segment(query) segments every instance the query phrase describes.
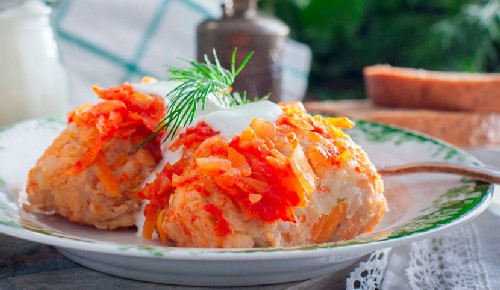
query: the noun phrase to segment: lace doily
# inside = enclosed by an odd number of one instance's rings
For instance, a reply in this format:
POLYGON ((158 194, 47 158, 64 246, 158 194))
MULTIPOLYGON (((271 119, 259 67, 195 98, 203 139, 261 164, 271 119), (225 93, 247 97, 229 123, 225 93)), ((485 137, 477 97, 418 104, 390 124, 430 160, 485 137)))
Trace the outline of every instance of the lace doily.
POLYGON ((357 289, 381 289, 381 286, 388 261, 388 257, 390 253, 391 249, 383 249, 385 250, 374 251, 370 256, 367 261, 361 262, 357 268, 352 272, 346 282, 346 289, 352 290, 357 289))
MULTIPOLYGON (((478 237, 477 229, 471 223, 435 238, 412 243, 408 263, 399 266, 406 268, 405 272, 408 285, 400 285, 404 288, 423 289, 490 289, 486 272, 479 258, 478 237)), ((346 282, 346 289, 383 289, 382 283, 388 265, 391 261, 390 256, 392 249, 384 249, 372 253, 367 261, 361 263, 350 275, 346 282)))
POLYGON ((410 286, 415 289, 489 289, 487 276, 484 267, 479 260, 478 237, 477 231, 473 225, 466 225, 445 234, 437 238, 417 242, 412 244, 410 255, 411 259, 410 264, 406 271, 409 281, 410 286))

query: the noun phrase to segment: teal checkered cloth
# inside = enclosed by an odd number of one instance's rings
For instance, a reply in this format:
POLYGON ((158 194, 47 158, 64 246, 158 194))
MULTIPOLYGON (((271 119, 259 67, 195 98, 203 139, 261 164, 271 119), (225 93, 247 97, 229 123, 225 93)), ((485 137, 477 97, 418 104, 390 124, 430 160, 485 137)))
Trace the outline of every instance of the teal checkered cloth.
MULTIPOLYGON (((63 0, 55 7, 52 19, 55 33, 57 38, 62 61, 67 71, 70 91, 70 105, 74 106, 86 101, 95 102, 95 97, 91 91, 91 86, 96 83, 104 87, 118 84, 126 81, 135 82, 147 75, 162 79, 167 78, 167 67, 172 66, 182 67, 186 65, 185 59, 196 59, 196 27, 203 19, 220 17, 220 1, 212 0, 84 0, 63 0)), ((301 100, 305 94, 311 59, 311 51, 306 45, 290 40, 285 49, 283 72, 283 95, 285 100, 301 100)))

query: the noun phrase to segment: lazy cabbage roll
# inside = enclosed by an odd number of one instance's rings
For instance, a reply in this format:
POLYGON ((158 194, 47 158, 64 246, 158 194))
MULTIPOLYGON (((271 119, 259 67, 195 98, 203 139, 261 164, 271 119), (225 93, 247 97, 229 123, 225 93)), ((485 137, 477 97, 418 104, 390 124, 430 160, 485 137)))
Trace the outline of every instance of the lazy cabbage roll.
POLYGON ((106 89, 102 89, 94 86, 93 90, 103 101, 95 105, 84 104, 68 114, 68 125, 44 153, 29 173, 26 190, 28 199, 23 208, 31 212, 56 213, 74 222, 91 225, 101 229, 112 229, 131 226, 135 224, 135 215, 141 210, 141 201, 137 194, 148 175, 152 172, 161 158, 160 144, 162 139, 158 136, 138 149, 139 145, 152 134, 159 121, 166 116, 163 98, 157 95, 138 92, 128 83, 106 89))
POLYGON ((354 124, 346 118, 326 118, 308 115, 301 103, 282 103, 277 105, 267 101, 261 101, 207 114, 197 119, 173 140, 164 154, 181 155, 166 165, 153 182, 146 185, 140 196, 149 201, 144 210, 145 218, 142 237, 150 239, 157 233, 163 243, 184 247, 276 247, 312 244, 348 239, 373 230, 388 209, 383 192, 383 182, 367 155, 342 129, 351 128, 354 124))

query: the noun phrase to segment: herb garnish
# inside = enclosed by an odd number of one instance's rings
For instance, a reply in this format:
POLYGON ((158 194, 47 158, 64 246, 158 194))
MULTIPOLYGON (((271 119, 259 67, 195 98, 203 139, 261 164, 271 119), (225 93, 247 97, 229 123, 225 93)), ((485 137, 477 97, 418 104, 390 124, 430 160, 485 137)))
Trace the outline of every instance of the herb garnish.
POLYGON ((201 103, 202 109, 204 109, 206 100, 209 94, 213 94, 220 105, 227 107, 248 103, 245 91, 241 96, 239 93, 232 93, 232 86, 236 77, 245 66, 252 56, 253 52, 249 53, 241 64, 236 69, 236 49, 232 52, 231 67, 230 71, 222 67, 218 59, 215 49, 213 50, 214 64, 206 54, 204 58, 205 63, 193 61, 189 61, 191 67, 181 68, 183 69, 173 68, 168 69, 172 76, 168 80, 182 82, 165 96, 170 100, 167 116, 156 125, 155 132, 144 141, 141 146, 150 140, 164 129, 170 130, 164 140, 174 136, 181 126, 189 125, 193 119, 199 103, 201 103))

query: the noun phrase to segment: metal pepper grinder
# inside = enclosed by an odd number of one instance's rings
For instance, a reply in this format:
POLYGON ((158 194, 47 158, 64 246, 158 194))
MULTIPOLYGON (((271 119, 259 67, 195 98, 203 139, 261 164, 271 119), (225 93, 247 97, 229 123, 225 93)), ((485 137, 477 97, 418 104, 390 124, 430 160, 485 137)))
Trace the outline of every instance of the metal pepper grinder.
POLYGON ((282 22, 274 18, 260 16, 257 7, 257 0, 226 0, 222 6, 223 14, 222 18, 217 20, 206 20, 197 27, 197 60, 202 62, 206 53, 212 60, 212 52, 214 48, 222 65, 226 68, 231 68, 231 53, 237 48, 236 63, 237 67, 250 52, 254 53, 244 70, 238 76, 233 87, 235 91, 242 93, 246 90, 248 98, 261 97, 268 95, 271 101, 279 102, 281 98, 281 71, 284 47, 289 33, 289 28, 282 22))

